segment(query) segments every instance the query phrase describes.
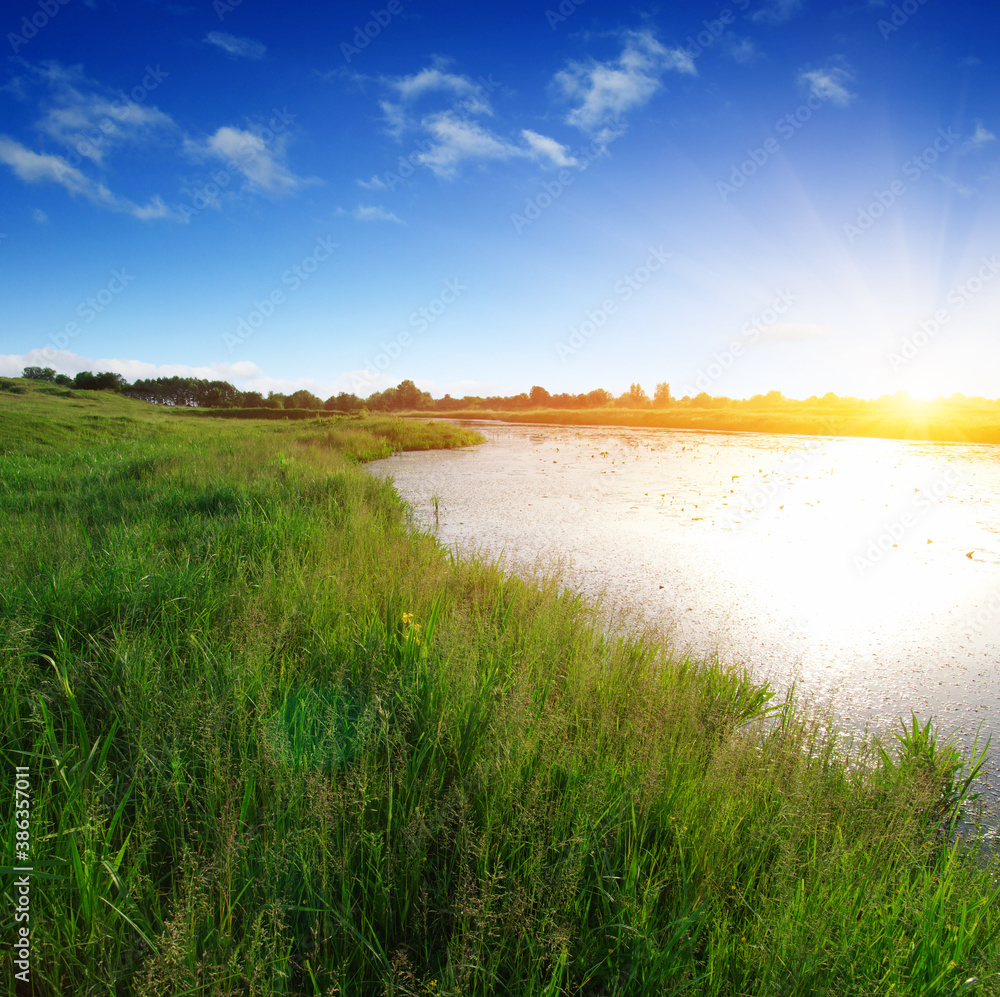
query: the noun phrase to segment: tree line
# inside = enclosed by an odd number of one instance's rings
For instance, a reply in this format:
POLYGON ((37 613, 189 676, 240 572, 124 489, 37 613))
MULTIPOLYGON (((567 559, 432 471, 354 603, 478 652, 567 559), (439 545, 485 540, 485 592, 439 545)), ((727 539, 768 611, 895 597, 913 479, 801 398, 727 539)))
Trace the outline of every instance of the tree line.
MULTIPOLYGON (((367 411, 381 412, 418 411, 437 413, 464 411, 511 411, 541 409, 588 409, 619 407, 632 409, 678 407, 687 408, 738 408, 782 410, 813 406, 837 410, 857 407, 867 400, 830 393, 801 400, 788 398, 776 390, 743 399, 705 393, 675 399, 667 382, 658 383, 651 398, 637 382, 619 396, 600 388, 581 394, 551 393, 537 384, 528 391, 510 396, 474 396, 434 398, 409 380, 363 398, 343 391, 324 400, 304 389, 291 393, 242 391, 225 381, 176 376, 137 380, 130 383, 122 375, 111 372, 81 372, 73 377, 57 373, 50 367, 25 366, 21 377, 52 383, 69 389, 114 391, 130 397, 160 405, 221 409, 267 409, 310 410, 345 413, 367 411)), ((994 403, 994 400, 955 393, 947 400, 953 403, 994 403)), ((908 401, 906 391, 866 401, 880 403, 898 403, 908 401)))
POLYGON ((22 377, 80 390, 111 390, 132 398, 160 405, 212 408, 308 409, 344 412, 361 411, 404 411, 425 410, 431 412, 455 411, 464 409, 513 410, 540 408, 587 409, 614 406, 633 408, 663 407, 673 402, 667 382, 657 384, 652 399, 637 382, 619 396, 600 388, 581 394, 551 393, 537 384, 528 392, 510 396, 469 396, 454 398, 448 393, 438 400, 417 387, 412 380, 404 380, 395 387, 372 393, 363 399, 353 393, 341 392, 324 400, 304 389, 291 393, 242 391, 225 381, 176 376, 140 379, 130 383, 122 375, 111 372, 81 372, 73 377, 57 373, 53 368, 30 366, 23 369, 22 377))

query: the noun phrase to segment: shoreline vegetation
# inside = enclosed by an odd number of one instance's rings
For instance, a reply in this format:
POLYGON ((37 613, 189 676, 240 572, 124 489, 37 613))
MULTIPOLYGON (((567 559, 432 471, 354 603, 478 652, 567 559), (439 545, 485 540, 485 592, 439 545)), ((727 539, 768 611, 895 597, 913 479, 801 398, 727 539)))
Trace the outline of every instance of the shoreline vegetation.
MULTIPOLYGON (((821 407, 812 409, 804 403, 792 403, 784 410, 741 409, 734 407, 650 409, 611 408, 575 410, 539 409, 525 412, 495 411, 472 409, 436 413, 437 417, 468 421, 485 420, 564 426, 679 429, 683 430, 877 438, 933 442, 1000 443, 1000 405, 942 405, 914 403, 903 410, 896 404, 881 407, 874 403, 864 403, 851 412, 821 407)), ((427 418, 427 412, 412 410, 399 413, 412 418, 427 418)))
POLYGON ((344 391, 323 400, 304 389, 289 395, 270 392, 266 398, 256 391, 242 391, 227 382, 174 376, 137 380, 130 384, 118 374, 82 372, 71 378, 50 368, 26 367, 21 381, 0 378, 0 393, 22 391, 24 383, 42 383, 48 391, 109 390, 165 407, 172 412, 242 419, 300 420, 349 414, 380 413, 413 417, 571 425, 667 428, 706 431, 866 437, 939 442, 1000 443, 1000 400, 954 394, 925 402, 902 392, 873 399, 842 397, 829 393, 800 400, 785 397, 779 390, 740 399, 700 394, 675 398, 666 382, 658 383, 651 398, 637 382, 617 397, 602 388, 579 394, 551 393, 539 385, 517 395, 434 399, 410 380, 362 398, 344 391))
POLYGON ((908 717, 893 738, 846 740, 792 699, 780 702, 742 671, 672 656, 657 637, 602 634, 589 605, 551 580, 518 579, 477 558, 456 558, 418 529, 397 493, 360 465, 401 449, 470 445, 478 435, 449 425, 370 415, 303 421, 174 417, 170 410, 106 392, 16 382, 24 390, 0 392, 0 680, 4 689, 0 753, 8 773, 25 765, 30 788, 29 862, 15 861, 13 829, 7 835, 5 894, 12 896, 12 866, 30 864, 30 987, 15 982, 14 948, 3 946, 0 974, 14 994, 217 995, 631 995, 1000 994, 1000 858, 956 830, 973 812, 982 751, 967 759, 908 717))

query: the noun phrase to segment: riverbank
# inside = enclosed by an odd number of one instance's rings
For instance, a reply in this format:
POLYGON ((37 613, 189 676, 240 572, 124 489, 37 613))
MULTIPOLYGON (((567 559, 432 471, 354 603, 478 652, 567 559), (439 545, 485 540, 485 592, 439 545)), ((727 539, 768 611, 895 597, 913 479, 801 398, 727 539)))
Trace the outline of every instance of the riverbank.
MULTIPOLYGON (((32 880, 32 977, 38 994, 62 993, 86 980, 120 994, 238 993, 545 994, 570 993, 955 993, 998 993, 1000 866, 942 832, 958 817, 970 767, 917 729, 892 745, 841 743, 823 720, 774 699, 739 672, 673 658, 655 641, 602 636, 587 605, 555 587, 506 578, 490 564, 451 558, 427 533, 415 532, 397 494, 356 465, 417 441, 445 446, 472 442, 457 429, 368 419, 297 423, 182 419, 119 397, 77 391, 71 398, 33 391, 0 398, 1 681, 7 692, 0 745, 7 766, 27 765, 32 789, 30 864, 44 877, 32 880)), ((0 971, 13 986, 12 949, 6 949, 0 971)))
MULTIPOLYGON (((563 409, 533 409, 524 411, 465 409, 433 412, 434 417, 461 420, 488 420, 570 426, 606 426, 662 428, 691 430, 858 437, 949 442, 1000 443, 1000 407, 993 403, 978 405, 958 405, 943 402, 911 405, 905 408, 866 403, 861 411, 816 408, 800 403, 789 403, 785 410, 761 411, 751 407, 729 408, 723 407, 697 408, 679 405, 661 409, 602 408, 585 410, 563 409)), ((414 417, 428 418, 426 411, 399 413, 414 417)))

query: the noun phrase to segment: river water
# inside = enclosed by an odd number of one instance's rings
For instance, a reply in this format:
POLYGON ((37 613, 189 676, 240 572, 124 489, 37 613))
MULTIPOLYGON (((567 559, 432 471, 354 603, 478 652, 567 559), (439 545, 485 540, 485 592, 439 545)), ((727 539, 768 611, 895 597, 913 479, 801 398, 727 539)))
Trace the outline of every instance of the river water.
POLYGON ((566 585, 602 602, 618 624, 654 623, 678 649, 746 665, 782 693, 794 680, 797 694, 829 706, 843 728, 886 731, 913 710, 922 720, 930 716, 968 750, 979 725, 995 744, 985 788, 996 801, 1000 749, 1000 446, 847 438, 598 427, 562 427, 476 422, 488 443, 462 450, 406 453, 368 465, 373 474, 391 477, 399 493, 413 506, 415 520, 451 548, 503 558, 510 566, 546 571, 558 565, 566 585))

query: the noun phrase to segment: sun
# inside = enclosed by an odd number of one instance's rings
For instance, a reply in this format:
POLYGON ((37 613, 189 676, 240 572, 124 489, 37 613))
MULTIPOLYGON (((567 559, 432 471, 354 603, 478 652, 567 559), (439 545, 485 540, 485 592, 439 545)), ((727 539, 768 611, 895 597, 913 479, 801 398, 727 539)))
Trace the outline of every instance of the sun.
POLYGON ((915 402, 924 403, 939 400, 947 397, 954 393, 954 385, 946 384, 943 379, 937 379, 932 375, 925 375, 920 377, 916 377, 906 382, 905 393, 915 402))
POLYGON ((916 403, 928 403, 937 400, 943 396, 943 392, 936 389, 929 387, 914 387, 910 389, 908 393, 912 401, 916 403))

